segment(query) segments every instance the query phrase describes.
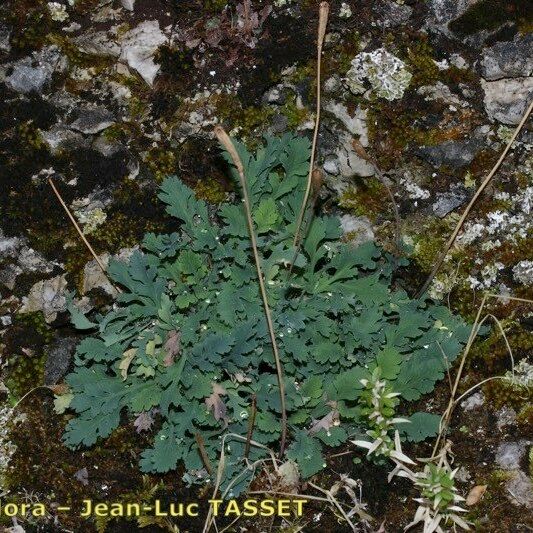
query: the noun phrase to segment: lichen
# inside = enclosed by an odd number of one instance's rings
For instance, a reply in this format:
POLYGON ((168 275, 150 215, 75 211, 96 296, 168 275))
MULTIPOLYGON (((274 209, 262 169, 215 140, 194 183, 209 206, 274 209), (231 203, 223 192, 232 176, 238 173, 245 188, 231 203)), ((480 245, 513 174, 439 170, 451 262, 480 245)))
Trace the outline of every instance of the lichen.
POLYGON ((405 63, 401 60, 383 48, 370 52, 361 52, 351 62, 352 68, 346 73, 346 83, 349 89, 355 94, 362 94, 365 90, 365 81, 369 82, 375 95, 390 101, 402 98, 412 79, 412 74, 408 71, 405 63))

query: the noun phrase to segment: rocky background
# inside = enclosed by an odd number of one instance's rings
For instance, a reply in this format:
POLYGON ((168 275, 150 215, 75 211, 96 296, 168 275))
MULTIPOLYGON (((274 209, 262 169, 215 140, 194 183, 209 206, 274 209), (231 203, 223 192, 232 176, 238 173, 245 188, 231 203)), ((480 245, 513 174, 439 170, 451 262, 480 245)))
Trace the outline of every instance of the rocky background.
MULTIPOLYGON (((5 0, 0 6, 0 357, 4 402, 0 410, 0 488, 21 501, 43 501, 53 507, 79 494, 97 499, 151 499, 156 494, 194 498, 180 477, 141 477, 134 458, 144 439, 131 428, 117 431, 109 441, 87 452, 70 453, 59 444, 64 418, 54 413, 52 395, 46 388, 33 392, 15 412, 12 405, 36 385, 58 386, 68 370, 77 338, 66 313, 66 292, 76 290, 85 311, 111 303, 113 291, 77 235, 48 183, 51 177, 104 263, 112 254, 125 257, 147 231, 164 231, 172 228, 156 198, 158 183, 169 174, 180 174, 202 198, 217 204, 233 193, 211 132, 217 122, 254 147, 263 135, 295 130, 310 136, 313 126, 316 84, 316 33, 318 2, 311 0, 236 1, 206 0, 5 0)), ((323 110, 317 158, 326 175, 319 208, 341 214, 347 237, 357 242, 373 239, 396 253, 394 214, 385 186, 393 192, 401 219, 401 252, 409 261, 397 280, 412 294, 421 286, 467 203, 498 158, 533 97, 533 4, 525 0, 333 0, 323 59, 323 110), (358 139, 385 176, 385 185, 353 146, 358 139)), ((500 295, 487 308, 504 329, 518 369, 515 381, 490 381, 464 403, 456 416, 452 435, 464 493, 475 485, 488 485, 484 498, 472 508, 471 517, 482 531, 529 531, 533 528, 531 367, 533 313, 531 304, 504 297, 532 298, 533 132, 529 123, 464 225, 463 230, 428 292, 471 320, 485 291, 500 295)), ((363 498, 386 531, 399 531, 410 519, 408 486, 386 484, 384 472, 369 479, 364 469, 347 460, 330 466, 362 478, 363 498)), ((471 352, 462 390, 512 368, 507 347, 496 326, 471 352)), ((29 531, 105 531, 106 521, 93 525, 52 515, 18 522, 29 531)), ((423 407, 439 413, 445 407, 449 392, 445 383, 423 407)), ((332 519, 318 509, 308 520, 307 530, 323 529, 332 519)), ((148 531, 172 530, 172 523, 147 524, 148 531)), ((131 524, 112 523, 108 531, 131 531, 131 524)), ((0 524, 16 527, 4 516, 0 524)))

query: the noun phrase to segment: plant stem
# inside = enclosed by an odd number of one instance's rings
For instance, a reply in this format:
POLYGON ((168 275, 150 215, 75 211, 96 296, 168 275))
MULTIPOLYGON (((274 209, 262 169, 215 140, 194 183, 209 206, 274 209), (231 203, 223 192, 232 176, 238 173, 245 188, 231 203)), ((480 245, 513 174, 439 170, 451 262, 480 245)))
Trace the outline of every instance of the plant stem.
POLYGON ((103 264, 83 233, 77 222, 64 201, 54 183, 51 177, 48 181, 60 203, 77 231, 83 242, 90 252, 99 266, 103 273, 107 276, 106 268, 103 264))
POLYGON ((494 166, 476 192, 463 213, 445 247, 438 258, 430 274, 421 288, 416 295, 416 298, 420 298, 426 291, 440 268, 446 257, 473 206, 481 194, 490 182, 501 165, 511 148, 513 144, 526 122, 533 109, 533 100, 526 111, 508 143, 494 166))
POLYGON ((247 183, 242 162, 229 136, 221 126, 216 126, 214 132, 219 141, 229 153, 233 161, 238 173, 241 185, 245 207, 246 218, 257 272, 259 285, 272 346, 273 350, 279 387, 281 408, 281 431, 280 448, 279 457, 283 455, 285 448, 287 432, 287 419, 283 368, 277 344, 276 337, 261 266, 251 211, 251 205, 247 188, 247 183))
POLYGON ((323 2, 320 4, 317 49, 317 79, 316 118, 311 151, 309 171, 306 190, 297 221, 293 244, 297 248, 300 236, 301 228, 304 218, 312 186, 312 174, 314 169, 316 149, 319 129, 321 106, 321 58, 329 11, 329 2, 323 2))

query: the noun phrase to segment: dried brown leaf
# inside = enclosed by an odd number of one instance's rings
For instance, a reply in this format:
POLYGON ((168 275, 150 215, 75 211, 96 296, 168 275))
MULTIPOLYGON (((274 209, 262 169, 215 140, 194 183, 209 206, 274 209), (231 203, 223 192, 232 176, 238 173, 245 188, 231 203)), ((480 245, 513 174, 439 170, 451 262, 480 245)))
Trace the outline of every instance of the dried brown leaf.
POLYGON ((476 505, 483 497, 487 489, 487 485, 475 485, 470 491, 466 499, 466 505, 471 506, 476 505))
POLYGON ((205 404, 208 409, 213 411, 214 418, 218 421, 223 420, 226 427, 229 421, 229 418, 227 418, 227 409, 225 403, 221 397, 227 394, 225 389, 217 383, 212 383, 213 391, 211 395, 205 399, 205 404))

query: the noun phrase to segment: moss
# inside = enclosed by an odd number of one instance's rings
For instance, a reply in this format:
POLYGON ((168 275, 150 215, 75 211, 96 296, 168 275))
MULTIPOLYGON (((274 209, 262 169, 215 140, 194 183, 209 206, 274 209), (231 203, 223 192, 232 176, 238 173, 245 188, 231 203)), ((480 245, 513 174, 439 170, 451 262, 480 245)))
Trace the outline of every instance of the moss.
POLYGON ((215 204, 223 202, 226 198, 226 192, 224 188, 221 183, 214 178, 210 177, 203 180, 198 181, 194 188, 195 193, 198 198, 205 200, 210 203, 215 204))
POLYGON ((8 14, 7 21, 15 30, 11 39, 11 43, 16 50, 23 51, 27 51, 39 49, 46 42, 46 38, 49 32, 53 29, 54 25, 44 4, 36 0, 23 0, 13 3, 13 8, 8 14))
POLYGON ((177 165, 177 160, 176 153, 173 151, 159 146, 155 146, 150 149, 144 157, 144 161, 148 166, 148 167, 154 175, 157 182, 162 182, 164 178, 175 173, 177 165))
POLYGON ((435 264, 435 261, 443 249, 449 233, 449 229, 447 224, 441 220, 432 220, 423 227, 423 231, 419 230, 416 234, 414 251, 413 252, 413 257, 421 269, 425 272, 430 272, 435 264))
POLYGON ((270 106, 251 106, 244 109, 242 115, 241 119, 236 125, 242 128, 242 135, 247 137, 268 124, 275 111, 270 106))
POLYGON ((309 116, 308 110, 305 108, 301 108, 297 106, 296 101, 296 96, 294 95, 291 97, 289 97, 282 107, 281 112, 287 119, 288 128, 294 130, 301 126, 309 116))
POLYGON ((358 216, 367 216, 371 221, 375 221, 378 216, 383 213, 383 199, 387 194, 384 188, 380 181, 374 178, 368 179, 361 179, 356 186, 351 186, 346 189, 340 197, 339 204, 342 208, 346 209, 358 216))
POLYGON ((207 11, 213 13, 217 13, 221 11, 225 8, 229 1, 225 0, 205 0, 203 8, 207 11))
POLYGON ((113 59, 109 57, 86 53, 80 50, 70 39, 70 38, 60 33, 52 33, 47 36, 47 41, 48 43, 57 45, 65 55, 69 61, 70 65, 81 68, 89 68, 93 70, 96 75, 106 68, 113 64, 113 59))
POLYGON ((16 315, 9 335, 6 339, 6 353, 9 353, 5 384, 10 391, 11 398, 15 400, 20 398, 34 387, 42 385, 44 376, 44 366, 46 358, 44 346, 53 341, 53 333, 46 323, 42 312, 22 314, 16 315))
POLYGON ((161 65, 161 73, 177 76, 182 76, 187 72, 192 70, 194 66, 194 56, 193 52, 184 46, 170 45, 163 45, 158 50, 155 57, 155 62, 161 65))
POLYGON ((410 45, 407 50, 407 54, 408 70, 412 73, 411 86, 417 87, 434 84, 440 77, 440 72, 434 60, 434 52, 427 39, 421 38, 410 45))
POLYGON ((18 125, 16 129, 16 134, 20 141, 20 145, 25 151, 40 150, 44 148, 45 144, 40 131, 34 124, 32 120, 29 120, 18 125))
MULTIPOLYGON (((491 380, 483 386, 484 391, 496 408, 500 408, 506 405, 514 408, 515 410, 520 411, 525 407, 530 406, 533 401, 533 389, 517 385, 506 379, 491 380)), ((524 422, 529 415, 530 412, 523 412, 524 422)))

